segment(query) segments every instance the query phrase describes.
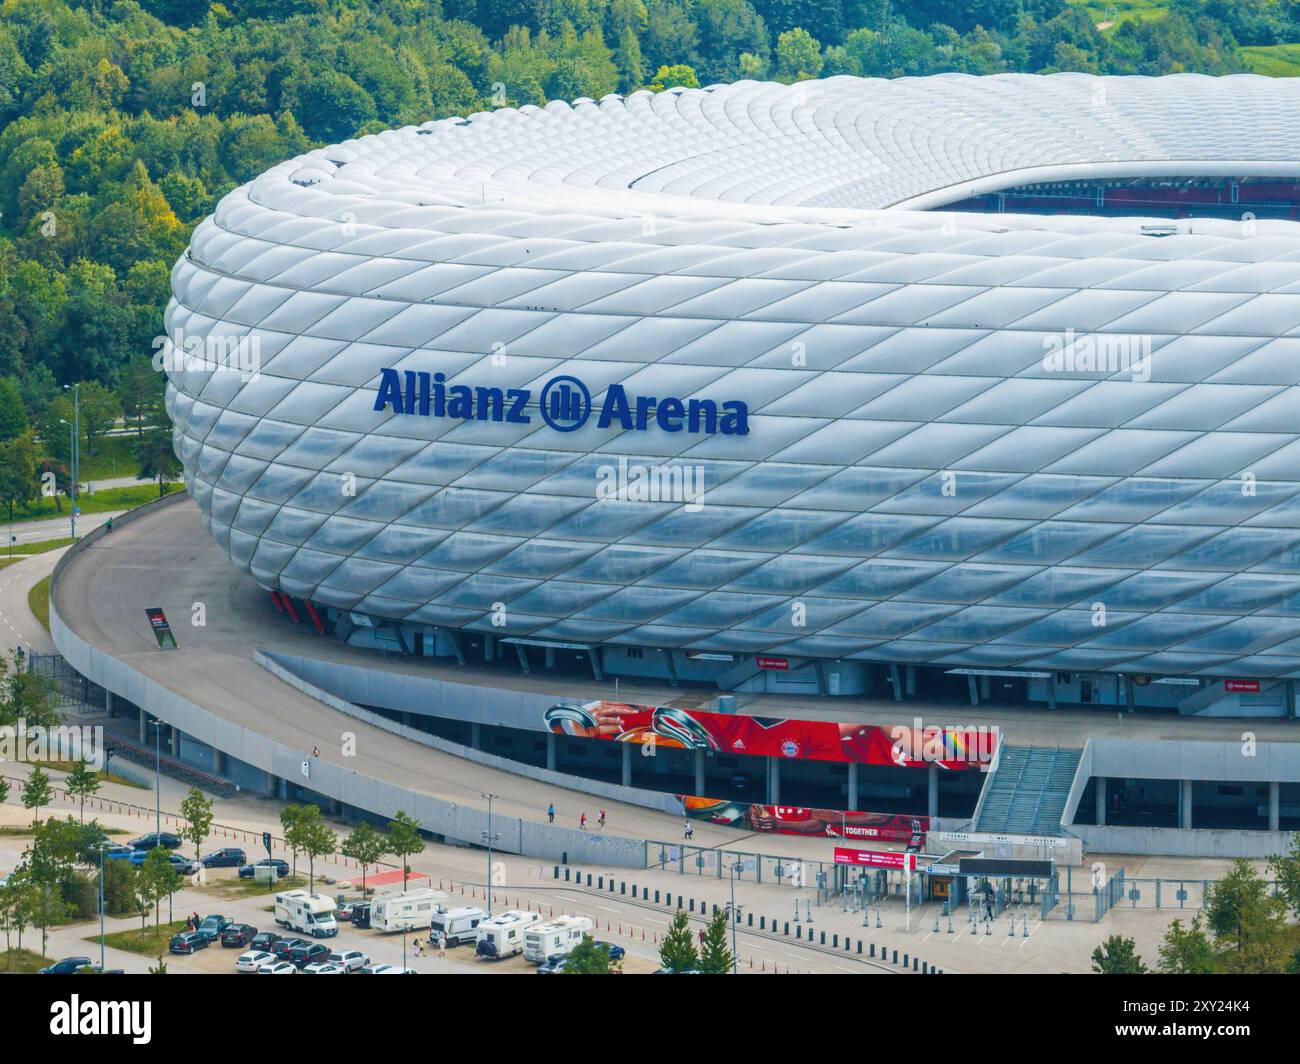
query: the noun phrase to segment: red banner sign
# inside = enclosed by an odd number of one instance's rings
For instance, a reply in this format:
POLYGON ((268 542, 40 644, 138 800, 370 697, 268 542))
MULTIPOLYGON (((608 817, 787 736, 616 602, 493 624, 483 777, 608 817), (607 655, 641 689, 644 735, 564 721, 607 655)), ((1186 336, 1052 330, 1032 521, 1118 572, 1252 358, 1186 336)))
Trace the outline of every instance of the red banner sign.
POLYGON ((919 728, 903 725, 893 727, 829 721, 817 721, 717 713, 677 707, 656 707, 607 701, 556 704, 544 713, 545 725, 554 733, 595 739, 656 745, 668 749, 687 749, 771 757, 923 768, 933 763, 950 770, 981 768, 991 762, 996 749, 996 732, 981 729, 919 728))
POLYGON ((914 871, 916 867, 916 854, 900 851, 884 851, 866 850, 835 847, 834 862, 840 864, 848 864, 871 867, 903 870, 909 867, 914 871))
POLYGON ((851 840, 896 841, 923 843, 925 835, 930 829, 929 817, 875 812, 824 809, 741 802, 697 796, 679 795, 685 814, 692 818, 730 826, 747 826, 750 831, 790 835, 818 836, 851 840))
POLYGON ((769 670, 784 671, 789 669, 789 662, 787 658, 782 657, 756 656, 755 661, 758 668, 764 670, 769 670))
POLYGON ((1249 693, 1257 693, 1261 690, 1260 680, 1229 679, 1224 681, 1224 688, 1226 692, 1249 693))

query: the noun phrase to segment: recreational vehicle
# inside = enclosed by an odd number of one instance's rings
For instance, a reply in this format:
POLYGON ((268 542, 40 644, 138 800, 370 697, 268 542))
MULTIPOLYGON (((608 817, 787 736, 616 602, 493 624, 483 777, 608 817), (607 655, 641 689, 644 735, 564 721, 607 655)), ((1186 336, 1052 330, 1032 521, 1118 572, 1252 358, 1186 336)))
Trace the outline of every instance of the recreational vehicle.
POLYGON ((378 931, 391 932, 429 928, 436 907, 446 907, 450 898, 445 892, 428 888, 422 888, 401 892, 381 895, 372 900, 370 916, 370 926, 378 931))
POLYGON ((528 929, 524 936, 524 959, 540 964, 552 956, 566 955, 580 943, 585 934, 589 934, 593 928, 592 921, 586 917, 566 915, 538 924, 528 929))
POLYGON ((514 956, 523 951, 525 930, 541 921, 541 915, 528 911, 510 910, 498 914, 480 923, 477 932, 476 955, 492 959, 502 959, 514 956))
POLYGON ((337 936, 338 928, 334 913, 334 902, 324 895, 310 894, 302 889, 278 893, 275 898, 274 911, 275 922, 283 927, 319 938, 337 936))
POLYGON ((434 942, 441 933, 446 935, 448 947, 455 947, 464 942, 476 941, 479 924, 487 919, 487 914, 481 909, 474 907, 462 907, 452 909, 436 908, 430 923, 430 941, 434 942))

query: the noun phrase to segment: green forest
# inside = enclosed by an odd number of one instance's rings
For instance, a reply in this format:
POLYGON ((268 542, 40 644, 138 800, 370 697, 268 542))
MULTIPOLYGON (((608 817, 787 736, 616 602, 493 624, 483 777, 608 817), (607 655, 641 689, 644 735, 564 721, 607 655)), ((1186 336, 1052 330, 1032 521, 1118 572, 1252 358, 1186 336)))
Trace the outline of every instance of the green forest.
POLYGON ((176 474, 161 402, 162 382, 149 363, 168 296, 170 269, 197 224, 224 194, 279 161, 319 145, 391 127, 485 109, 751 78, 786 82, 842 74, 889 77, 956 71, 973 73, 1079 71, 1118 74, 1291 72, 1300 36, 1298 0, 1129 0, 1092 4, 1052 0, 396 0, 186 0, 3 0, 0 24, 0 505, 25 513, 43 475, 66 487, 73 384, 78 385, 83 451, 92 456, 114 426, 135 433, 134 453, 143 475, 164 478, 176 474))

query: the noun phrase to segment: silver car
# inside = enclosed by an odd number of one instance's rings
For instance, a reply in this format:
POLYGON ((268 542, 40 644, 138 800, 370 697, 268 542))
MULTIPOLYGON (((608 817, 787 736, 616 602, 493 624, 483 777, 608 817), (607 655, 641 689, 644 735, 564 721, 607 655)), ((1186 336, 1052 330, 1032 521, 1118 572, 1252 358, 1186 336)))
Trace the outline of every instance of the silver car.
POLYGON ((370 964, 369 956, 358 950, 341 950, 328 954, 327 963, 334 965, 350 973, 370 964))

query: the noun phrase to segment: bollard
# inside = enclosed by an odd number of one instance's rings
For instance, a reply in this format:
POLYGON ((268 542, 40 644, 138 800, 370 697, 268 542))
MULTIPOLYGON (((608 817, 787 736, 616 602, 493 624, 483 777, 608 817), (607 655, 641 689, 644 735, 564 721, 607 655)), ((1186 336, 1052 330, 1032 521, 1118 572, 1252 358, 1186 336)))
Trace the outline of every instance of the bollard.
POLYGON ((689 905, 689 911, 693 913, 695 910, 695 899, 691 898, 689 905))
POLYGON ((654 893, 654 903, 657 904, 660 902, 660 892, 657 888, 654 893))
POLYGON ((747 914, 748 922, 748 926, 753 927, 753 915, 752 911, 747 914))
POLYGON ((906 952, 903 955, 903 966, 905 970, 909 966, 909 956, 906 952))
POLYGON ((824 946, 826 939, 824 930, 820 934, 819 944, 824 946))
POLYGON ((553 867, 553 878, 558 880, 559 876, 559 865, 553 867))
POLYGON ((803 929, 801 925, 796 925, 796 939, 802 939, 802 931, 803 929))
POLYGON ((898 962, 898 953, 897 949, 893 950, 892 963, 897 964, 898 962))
POLYGON ((620 895, 626 895, 626 883, 620 880, 620 892, 619 890, 620 895))
POLYGON ((565 882, 570 882, 570 868, 566 867, 564 869, 564 878, 565 882))
MULTIPOLYGON (((834 934, 832 937, 832 948, 838 948, 839 943, 838 938, 838 934, 834 934)), ((823 944, 825 934, 823 931, 822 934, 823 944)))
MULTIPOLYGON (((766 920, 764 916, 760 916, 759 921, 759 930, 765 930, 766 924, 766 920)), ((751 918, 752 920, 752 913, 751 918)))
POLYGON ((876 954, 876 947, 874 943, 870 945, 870 952, 869 954, 870 958, 875 958, 876 954))
POLYGON ((597 882, 597 889, 604 890, 604 880, 603 876, 599 876, 597 882))
POLYGON ((788 921, 784 923, 784 927, 783 934, 788 936, 789 932, 789 923, 788 921))
MULTIPOLYGON (((861 940, 858 940, 856 953, 857 952, 860 956, 862 952, 862 946, 863 944, 861 940)), ((873 948, 873 955, 874 953, 874 946, 873 948)))
POLYGON ((915 972, 919 970, 919 962, 917 958, 913 957, 912 960, 912 971, 915 972))

